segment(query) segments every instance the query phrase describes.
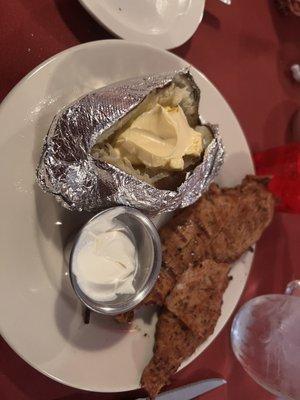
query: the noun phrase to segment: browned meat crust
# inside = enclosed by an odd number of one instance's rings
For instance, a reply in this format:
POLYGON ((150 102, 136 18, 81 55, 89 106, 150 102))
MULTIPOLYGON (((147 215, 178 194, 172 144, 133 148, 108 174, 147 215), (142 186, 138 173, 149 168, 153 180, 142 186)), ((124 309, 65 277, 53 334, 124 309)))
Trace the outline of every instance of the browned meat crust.
POLYGON ((166 268, 162 267, 160 274, 154 288, 146 298, 143 303, 146 304, 152 304, 163 305, 165 298, 170 291, 171 291, 174 286, 176 282, 176 278, 174 274, 169 270, 166 268))
POLYGON ((173 290, 166 300, 166 306, 168 310, 165 309, 159 318, 156 330, 154 352, 153 357, 145 369, 142 376, 141 383, 153 399, 156 396, 164 385, 168 383, 170 376, 176 372, 182 361, 193 353, 197 347, 211 335, 221 312, 222 298, 225 290, 228 284, 228 277, 229 265, 217 263, 211 260, 207 260, 197 267, 192 266, 182 274, 173 290))
POLYGON ((185 358, 192 354, 198 345, 204 341, 213 332, 221 311, 223 294, 228 284, 229 263, 235 261, 252 245, 257 241, 272 219, 274 210, 274 199, 266 188, 266 179, 250 176, 245 178, 240 186, 230 189, 221 189, 213 183, 207 193, 194 205, 178 213, 167 226, 163 227, 160 233, 162 239, 164 264, 158 282, 146 301, 166 306, 158 321, 153 358, 143 372, 141 383, 152 398, 156 396, 185 358))
MULTIPOLYGON (((161 275, 165 275, 165 269, 173 272, 175 276, 180 276, 190 265, 197 265, 205 259, 212 259, 218 262, 230 263, 236 260, 259 239, 265 229, 272 220, 274 209, 274 199, 272 195, 266 188, 266 179, 248 175, 243 181, 241 185, 231 189, 221 189, 216 184, 212 184, 209 190, 198 202, 177 214, 160 232, 162 243, 164 264, 161 271, 161 275)), ((153 290, 154 294, 159 291, 159 304, 163 303, 164 299, 172 289, 170 286, 162 286, 159 280, 153 290)))
POLYGON ((154 355, 150 362, 144 370, 141 380, 142 387, 144 387, 149 394, 150 398, 154 398, 165 384, 167 384, 170 376, 177 371, 182 361, 193 353, 199 344, 199 338, 195 335, 175 316, 171 312, 164 310, 160 316, 156 327, 154 355))
POLYGON ((133 321, 134 317, 134 312, 132 309, 131 311, 125 312, 121 314, 115 316, 115 319, 120 323, 125 324, 129 324, 133 321))
POLYGON ((274 207, 274 200, 272 194, 265 188, 265 179, 260 179, 249 175, 243 181, 241 185, 234 188, 224 189, 219 188, 216 184, 212 184, 208 192, 196 203, 173 218, 168 225, 162 228, 160 232, 163 248, 163 257, 166 267, 173 271, 175 275, 179 275, 190 265, 206 259, 214 259, 220 262, 232 262, 236 260, 253 244, 258 240, 266 227, 272 219, 274 207))
POLYGON ((195 334, 199 336, 203 340, 212 334, 217 321, 220 315, 223 294, 229 282, 228 273, 230 268, 228 264, 217 263, 212 260, 207 260, 195 267, 191 267, 182 274, 173 290, 167 298, 165 304, 167 308, 183 322, 195 334))

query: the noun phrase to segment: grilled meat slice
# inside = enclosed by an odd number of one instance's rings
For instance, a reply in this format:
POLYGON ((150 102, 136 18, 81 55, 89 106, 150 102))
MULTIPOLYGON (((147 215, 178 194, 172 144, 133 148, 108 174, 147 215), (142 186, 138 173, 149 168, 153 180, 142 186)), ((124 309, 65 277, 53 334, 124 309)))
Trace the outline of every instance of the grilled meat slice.
POLYGON ((145 299, 142 304, 152 304, 163 305, 165 299, 174 286, 176 282, 176 278, 172 272, 162 266, 162 268, 156 283, 153 289, 145 299))
POLYGON ((234 262, 251 246, 259 240, 262 234, 271 221, 273 217, 275 202, 273 196, 266 188, 266 179, 253 176, 247 176, 239 187, 230 189, 221 189, 213 184, 209 192, 211 201, 215 204, 216 209, 226 211, 224 220, 218 234, 211 240, 207 249, 207 257, 219 262, 234 262))
POLYGON ((141 384, 153 398, 169 380, 170 376, 175 373, 183 360, 194 352, 197 347, 213 332, 221 311, 222 297, 229 280, 228 275, 229 267, 228 263, 235 261, 252 245, 259 239, 264 230, 271 221, 274 210, 274 198, 266 189, 266 180, 253 176, 247 176, 239 187, 228 189, 221 189, 215 184, 211 185, 209 191, 194 205, 178 213, 167 226, 163 227, 160 233, 162 238, 164 264, 161 273, 161 280, 149 296, 153 302, 166 305, 159 319, 157 326, 153 358, 143 372, 141 384))
POLYGON ((221 312, 222 298, 229 281, 228 273, 230 268, 228 264, 218 263, 212 260, 206 260, 195 267, 189 267, 181 276, 170 294, 166 299, 165 306, 185 324, 194 334, 198 335, 200 339, 205 340, 208 336, 212 334, 221 312))
POLYGON ((153 399, 159 392, 163 386, 169 382, 169 378, 175 373, 184 359, 191 355, 202 342, 204 342, 213 331, 220 314, 222 302, 222 297, 228 283, 228 276, 229 266, 226 264, 219 264, 211 260, 207 260, 197 267, 191 267, 183 273, 176 285, 166 300, 166 307, 169 309, 164 309, 158 320, 155 337, 154 356, 144 370, 141 381, 142 385, 153 399))
MULTIPOLYGON (((177 278, 190 266, 197 265, 206 259, 212 259, 218 262, 230 263, 235 261, 258 240, 271 221, 273 216, 275 202, 273 197, 266 187, 267 179, 253 176, 247 176, 240 185, 234 188, 224 189, 219 188, 216 184, 212 184, 208 192, 196 203, 177 214, 166 226, 161 229, 160 234, 162 240, 164 265, 160 275, 164 274, 165 268, 173 272, 177 278)), ((160 282, 154 288, 152 293, 160 292, 159 304, 164 303, 163 295, 167 295, 170 289, 163 291, 159 289, 160 282)))
MULTIPOLYGON (((185 209, 178 214, 165 225, 160 231, 160 236, 162 245, 163 257, 165 268, 167 268, 173 272, 175 276, 179 276, 187 267, 192 260, 193 256, 193 248, 198 243, 197 239, 199 235, 199 230, 197 222, 194 217, 194 206, 185 209)), ((205 242, 202 247, 198 245, 197 250, 200 256, 205 254, 205 242)))
POLYGON ((167 384, 171 375, 175 373, 179 367, 182 361, 193 353, 201 341, 198 336, 193 334, 179 319, 170 312, 165 309, 159 317, 156 328, 154 354, 150 362, 144 370, 141 380, 141 384, 149 394, 150 398, 155 398, 163 386, 167 384))

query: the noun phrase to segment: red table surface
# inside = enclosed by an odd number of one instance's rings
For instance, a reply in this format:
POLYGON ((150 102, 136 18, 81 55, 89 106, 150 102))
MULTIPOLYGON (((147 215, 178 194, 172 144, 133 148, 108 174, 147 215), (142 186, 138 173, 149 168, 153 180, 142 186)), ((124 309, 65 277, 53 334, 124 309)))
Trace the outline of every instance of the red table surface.
MULTIPOLYGON (((252 151, 258 151, 288 142, 291 115, 300 107, 300 86, 291 79, 289 68, 292 63, 300 62, 300 18, 283 16, 278 13, 272 1, 256 0, 234 0, 230 8, 215 0, 207 0, 205 15, 192 39, 173 51, 205 73, 210 80, 217 86, 234 110, 243 128, 252 151)), ((0 73, 1 85, 0 92, 1 100, 23 76, 47 58, 67 48, 84 42, 112 37, 91 18, 76 0, 0 0, 0 73)), ((240 301, 240 305, 252 297, 267 293, 281 293, 289 281, 300 277, 299 254, 296 246, 300 244, 300 216, 278 214, 258 244, 252 271, 245 291, 240 301)), ((176 375, 175 384, 179 385, 207 377, 221 376, 227 379, 227 385, 201 397, 205 400, 225 399, 262 400, 274 398, 248 377, 234 357, 230 345, 230 320, 222 332, 203 354, 185 369, 176 375)), ((0 400, 46 400, 135 399, 134 393, 108 394, 88 393, 64 386, 49 379, 33 369, 14 353, 2 339, 0 343, 0 400)))

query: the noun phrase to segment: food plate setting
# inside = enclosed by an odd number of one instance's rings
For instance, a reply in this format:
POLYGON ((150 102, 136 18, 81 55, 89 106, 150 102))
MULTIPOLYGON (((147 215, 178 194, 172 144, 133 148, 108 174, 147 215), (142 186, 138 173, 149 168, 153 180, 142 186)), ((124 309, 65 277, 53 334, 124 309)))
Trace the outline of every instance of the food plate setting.
POLYGON ((10 170, 2 179, 1 208, 6 210, 1 221, 0 326, 3 337, 22 358, 39 371, 58 381, 77 388, 101 392, 118 392, 143 387, 153 399, 177 371, 190 363, 214 340, 230 317, 243 291, 251 266, 255 244, 272 219, 274 204, 273 197, 266 189, 266 180, 255 177, 250 152, 241 128, 232 110, 214 85, 199 71, 175 55, 147 45, 117 39, 88 43, 71 48, 47 60, 23 79, 6 98, 0 109, 0 125, 6 127, 1 136, 0 171, 10 170))

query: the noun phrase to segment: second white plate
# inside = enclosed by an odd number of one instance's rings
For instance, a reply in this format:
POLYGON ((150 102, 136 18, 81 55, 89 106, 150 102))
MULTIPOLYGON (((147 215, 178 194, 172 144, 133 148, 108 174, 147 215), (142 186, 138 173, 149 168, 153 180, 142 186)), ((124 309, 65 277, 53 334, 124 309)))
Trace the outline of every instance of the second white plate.
POLYGON ((204 10, 205 0, 125 0, 80 0, 81 3, 92 16, 107 29, 119 37, 133 41, 150 44, 159 48, 167 49, 171 49, 179 46, 188 40, 195 32, 202 19, 204 10))
MULTIPOLYGON (((1 185, 0 207, 1 213, 0 236, 0 330, 4 338, 21 357, 38 370, 58 381, 74 387, 101 392, 118 392, 137 388, 142 371, 151 357, 156 320, 142 312, 130 331, 124 331, 110 319, 93 314, 90 325, 84 325, 80 305, 71 288, 68 275, 68 268, 64 252, 69 239, 80 228, 87 215, 67 211, 58 204, 51 195, 44 194, 35 183, 35 170, 41 151, 43 139, 56 112, 69 102, 92 89, 123 79, 144 74, 175 70, 188 66, 185 61, 168 52, 144 45, 118 40, 85 43, 67 50, 55 56, 38 67, 18 84, 0 106, 0 163, 1 185)), ((227 186, 238 184, 245 175, 253 170, 249 149, 237 119, 222 96, 208 79, 195 68, 190 69, 201 90, 200 113, 206 121, 219 124, 227 153, 226 160, 218 179, 221 184, 227 186)), ((188 364, 208 346, 220 331, 232 313, 242 293, 252 261, 253 253, 248 253, 244 258, 236 263, 232 270, 233 279, 225 293, 221 316, 213 333, 183 365, 188 364)))

